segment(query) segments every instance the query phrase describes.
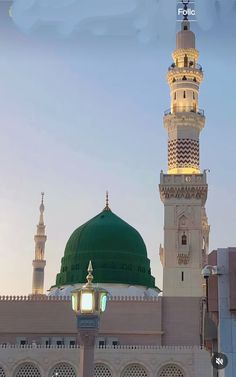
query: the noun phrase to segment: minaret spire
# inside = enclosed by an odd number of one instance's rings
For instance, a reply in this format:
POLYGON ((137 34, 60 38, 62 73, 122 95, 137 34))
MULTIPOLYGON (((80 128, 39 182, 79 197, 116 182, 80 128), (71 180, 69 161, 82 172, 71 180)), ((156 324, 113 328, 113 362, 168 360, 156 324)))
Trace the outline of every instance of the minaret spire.
MULTIPOLYGON (((190 29, 190 23, 188 20, 188 16, 184 16, 181 26, 181 30, 177 33, 176 40, 176 48, 172 55, 174 61, 169 68, 167 77, 170 88, 171 98, 171 108, 165 112, 164 121, 164 125, 168 133, 168 174, 200 174, 199 138, 200 134, 205 125, 205 120, 204 111, 199 109, 199 93, 200 85, 203 79, 203 72, 202 68, 198 63, 199 53, 195 46, 195 35, 190 29)), ((189 2, 182 0, 184 6, 188 9, 189 2)))
POLYGON ((199 53, 195 46, 195 35, 190 29, 188 6, 190 2, 182 0, 184 7, 183 19, 181 23, 181 28, 176 37, 176 48, 172 55, 173 61, 168 70, 167 78, 170 89, 171 102, 170 107, 164 114, 164 126, 168 134, 168 169, 167 174, 161 173, 159 189, 161 198, 164 205, 164 247, 160 249, 160 257, 163 267, 163 296, 182 297, 190 296, 200 297, 204 294, 201 270, 206 261, 206 256, 208 245, 209 228, 205 208, 208 189, 206 171, 202 172, 200 167, 199 140, 200 134, 205 125, 205 118, 204 111, 199 109, 199 93, 200 85, 203 79, 203 69, 198 63, 199 53))
POLYGON ((39 223, 40 225, 44 225, 44 220, 43 216, 45 208, 44 205, 44 195, 45 195, 43 191, 41 194, 41 204, 39 210, 40 208, 40 218, 39 223))
POLYGON ((45 245, 47 238, 45 234, 44 213, 45 209, 44 202, 44 194, 42 191, 41 196, 41 203, 39 208, 40 212, 39 222, 37 226, 37 233, 34 238, 35 242, 35 258, 33 261, 33 275, 32 294, 34 295, 39 294, 43 294, 44 284, 44 269, 46 264, 46 260, 44 258, 45 249, 45 245))

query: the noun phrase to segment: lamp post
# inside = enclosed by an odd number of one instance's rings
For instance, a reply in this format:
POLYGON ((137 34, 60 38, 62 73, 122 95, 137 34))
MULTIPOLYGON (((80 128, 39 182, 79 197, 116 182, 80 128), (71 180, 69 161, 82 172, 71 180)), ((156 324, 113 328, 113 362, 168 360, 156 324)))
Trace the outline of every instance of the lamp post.
POLYGON ((106 307, 107 297, 108 292, 101 288, 94 287, 93 282, 93 276, 92 274, 93 270, 91 260, 88 267, 87 283, 80 289, 74 290, 72 293, 72 307, 77 316, 77 324, 80 346, 80 360, 79 377, 94 377, 94 349, 96 337, 99 330, 100 318, 101 313, 105 311, 106 307))

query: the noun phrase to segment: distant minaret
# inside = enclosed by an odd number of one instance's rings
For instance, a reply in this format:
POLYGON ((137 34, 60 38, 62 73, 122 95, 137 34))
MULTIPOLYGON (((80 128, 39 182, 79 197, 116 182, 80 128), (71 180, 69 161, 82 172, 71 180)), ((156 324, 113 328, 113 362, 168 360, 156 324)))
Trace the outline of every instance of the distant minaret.
MULTIPOLYGON (((171 108, 164 114, 164 126, 168 133, 168 174, 161 173, 160 190, 160 195, 164 205, 164 247, 160 246, 160 256, 163 267, 163 296, 184 296, 201 297, 203 293, 203 282, 201 274, 201 270, 207 259, 209 231, 210 229, 205 209, 208 189, 206 171, 201 173, 199 155, 199 136, 205 124, 204 111, 199 109, 198 103, 199 97, 199 88, 203 78, 203 69, 198 63, 199 53, 195 46, 195 35, 190 29, 190 22, 185 15, 181 25, 181 30, 177 33, 176 42, 176 48, 172 55, 174 61, 168 70, 167 79, 170 87, 171 101, 171 108)), ((183 1, 184 9, 188 9, 188 1, 183 1)))
POLYGON ((42 198, 40 208, 40 216, 39 223, 37 226, 37 233, 34 238, 35 242, 35 258, 33 261, 33 273, 32 294, 35 295, 40 295, 44 294, 44 269, 46 264, 46 260, 44 259, 45 245, 47 238, 45 234, 45 228, 43 215, 45 207, 44 206, 44 193, 42 193, 42 198))

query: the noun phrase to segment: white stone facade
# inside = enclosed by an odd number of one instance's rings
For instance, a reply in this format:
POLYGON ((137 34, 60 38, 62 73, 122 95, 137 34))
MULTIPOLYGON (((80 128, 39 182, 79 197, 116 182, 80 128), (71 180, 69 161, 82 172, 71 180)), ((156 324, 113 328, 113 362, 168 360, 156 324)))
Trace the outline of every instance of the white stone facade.
MULTIPOLYGON (((172 347, 138 346, 119 346, 117 347, 96 348, 95 355, 95 377, 200 377, 211 377, 212 373, 210 365, 210 355, 206 350, 198 347, 172 347)), ((10 346, 0 348, 0 377, 79 377, 78 372, 79 368, 79 348, 56 347, 28 346, 24 347, 10 346)))

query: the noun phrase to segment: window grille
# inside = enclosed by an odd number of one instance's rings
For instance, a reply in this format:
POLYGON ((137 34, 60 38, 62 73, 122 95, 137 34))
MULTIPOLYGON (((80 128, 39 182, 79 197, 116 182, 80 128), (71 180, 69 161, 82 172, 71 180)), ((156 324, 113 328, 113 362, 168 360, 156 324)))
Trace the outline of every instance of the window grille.
POLYGON ((100 363, 101 364, 96 364, 94 370, 94 377, 112 377, 112 374, 109 368, 105 365, 100 363))
POLYGON ((66 363, 60 363, 56 365, 55 365, 51 371, 50 372, 49 377, 77 377, 74 368, 70 365, 66 363))
POLYGON ((15 375, 15 377, 41 377, 40 371, 39 370, 34 364, 30 363, 25 363, 19 366, 15 375))
POLYGON ((133 364, 126 367, 126 368, 124 372, 122 377, 148 377, 148 375, 145 369, 141 366, 137 364, 133 364))
POLYGON ((161 371, 159 375, 159 377, 185 377, 182 370, 177 366, 175 365, 166 365, 161 371))

